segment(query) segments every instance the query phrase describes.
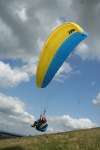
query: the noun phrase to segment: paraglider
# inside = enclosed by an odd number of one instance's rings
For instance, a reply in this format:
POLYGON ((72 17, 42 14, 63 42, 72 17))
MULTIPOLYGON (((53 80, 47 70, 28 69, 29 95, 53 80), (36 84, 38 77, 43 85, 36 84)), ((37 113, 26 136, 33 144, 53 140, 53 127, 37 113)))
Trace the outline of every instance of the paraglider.
POLYGON ((56 73, 62 65, 67 58, 72 52, 79 43, 87 37, 87 36, 83 29, 77 24, 73 22, 68 22, 70 23, 64 23, 56 28, 54 31, 52 31, 49 37, 45 43, 44 44, 39 61, 37 69, 36 78, 36 82, 37 86, 43 88, 47 86, 53 78, 54 77, 56 73))
POLYGON ((47 120, 45 116, 46 111, 44 110, 45 111, 41 114, 39 119, 34 122, 31 126, 32 127, 39 131, 44 132, 46 131, 48 127, 47 120))

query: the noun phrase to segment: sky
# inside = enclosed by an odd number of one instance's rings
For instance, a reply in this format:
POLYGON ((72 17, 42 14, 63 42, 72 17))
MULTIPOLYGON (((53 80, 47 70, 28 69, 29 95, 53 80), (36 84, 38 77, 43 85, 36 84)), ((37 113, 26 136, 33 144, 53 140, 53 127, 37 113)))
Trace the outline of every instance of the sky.
POLYGON ((39 134, 36 130, 30 127, 34 120, 38 118, 41 112, 45 109, 47 110, 47 117, 49 126, 48 128, 47 133, 74 130, 79 129, 96 127, 100 126, 100 83, 100 41, 99 43, 100 35, 100 1, 98 0, 93 1, 89 0, 35 0, 37 1, 29 0, 0 0, 0 131, 4 131, 18 133, 27 135, 32 134, 32 135, 39 134), (49 85, 45 88, 41 89, 36 86, 36 71, 40 53, 44 42, 47 38, 50 33, 56 26, 60 25, 64 22, 69 22, 71 21, 76 22, 85 30, 89 37, 79 45, 75 49, 73 54, 65 61, 63 65, 57 73, 55 77, 49 85))

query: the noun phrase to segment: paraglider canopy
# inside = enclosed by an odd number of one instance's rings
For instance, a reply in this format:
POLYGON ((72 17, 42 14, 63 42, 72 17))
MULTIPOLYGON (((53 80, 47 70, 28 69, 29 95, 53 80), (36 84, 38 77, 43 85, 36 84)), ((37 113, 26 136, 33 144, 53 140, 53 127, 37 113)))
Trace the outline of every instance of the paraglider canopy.
POLYGON ((47 86, 53 78, 66 59, 80 42, 86 38, 87 36, 83 29, 77 24, 73 22, 68 22, 70 23, 64 23, 56 28, 50 35, 46 42, 45 42, 41 52, 41 54, 38 65, 37 69, 36 78, 36 82, 37 86, 43 88, 47 86))

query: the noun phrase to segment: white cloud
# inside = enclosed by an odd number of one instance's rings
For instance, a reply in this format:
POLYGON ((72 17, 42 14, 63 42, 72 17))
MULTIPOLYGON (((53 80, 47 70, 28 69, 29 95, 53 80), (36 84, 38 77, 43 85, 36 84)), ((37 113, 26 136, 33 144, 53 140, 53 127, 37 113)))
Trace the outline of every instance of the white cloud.
POLYGON ((19 100, 17 99, 19 98, 15 98, 8 96, 10 97, 5 96, 4 94, 0 93, 0 111, 1 109, 5 111, 6 109, 6 114, 8 110, 9 111, 13 113, 15 112, 16 113, 22 113, 24 109, 24 103, 23 103, 19 100))
MULTIPOLYGON (((0 61, 0 87, 4 87, 2 88, 9 87, 13 87, 18 85, 23 82, 27 82, 30 81, 31 77, 36 76, 36 72, 37 66, 38 61, 37 58, 34 57, 33 59, 30 59, 28 63, 26 63, 20 67, 11 67, 10 64, 5 63, 2 61, 0 61)), ((55 80, 62 83, 66 78, 66 77, 72 73, 72 68, 69 63, 65 62, 58 71, 54 78, 54 80, 55 80)))
POLYGON ((34 59, 31 60, 26 64, 21 67, 17 68, 19 67, 16 67, 12 68, 9 64, 3 63, 5 62, 0 61, 0 86, 3 87, 9 87, 7 86, 11 87, 15 86, 22 82, 28 82, 32 76, 36 74, 36 65, 37 61, 34 59))
POLYGON ((100 106, 100 93, 99 92, 94 100, 93 98, 93 102, 92 100, 93 104, 100 106))
POLYGON ((22 69, 14 68, 15 69, 11 68, 12 67, 8 64, 6 64, 0 61, 0 86, 3 86, 1 87, 6 86, 4 87, 9 86, 13 86, 18 84, 23 81, 29 81, 29 77, 27 73, 27 72, 20 70, 22 69))
POLYGON ((20 10, 16 10, 16 15, 18 15, 18 16, 21 20, 22 21, 24 22, 27 21, 28 17, 27 19, 26 8, 22 7, 20 10))
POLYGON ((88 45, 84 42, 83 42, 79 44, 76 49, 75 53, 81 57, 83 59, 91 58, 90 57, 90 51, 88 45))
POLYGON ((68 75, 72 72, 73 69, 72 68, 70 64, 66 62, 64 62, 64 63, 60 68, 56 74, 54 78, 54 80, 58 81, 59 82, 63 82, 64 80, 67 76, 68 75))
POLYGON ((38 59, 35 57, 31 59, 30 58, 29 62, 22 66, 20 69, 21 70, 24 72, 25 72, 30 76, 36 75, 36 71, 38 62, 38 59))
POLYGON ((28 60, 34 56, 37 55, 38 43, 37 43, 40 38, 43 42, 47 37, 48 35, 51 31, 53 27, 54 27, 64 21, 61 18, 67 14, 67 17, 72 15, 71 19, 74 18, 74 17, 76 13, 72 11, 74 9, 70 9, 70 8, 72 4, 72 0, 69 2, 65 2, 65 0, 61 2, 59 0, 55 1, 51 1, 43 0, 44 1, 38 0, 37 2, 30 0, 29 1, 23 0, 19 1, 15 0, 16 1, 11 0, 9 1, 1 0, 0 3, 0 28, 1 30, 0 35, 8 34, 3 39, 1 35, 0 42, 0 46, 1 52, 0 50, 0 55, 5 58, 11 58, 13 59, 20 58, 24 61, 25 60, 29 61, 28 60), (3 29, 2 31, 2 27, 4 27, 3 29))
POLYGON ((40 51, 40 43, 44 41, 55 26, 60 24, 64 21, 73 21, 77 22, 85 28, 89 35, 86 41, 88 43, 84 43, 77 48, 77 52, 76 53, 83 59, 96 59, 100 60, 100 51, 99 49, 100 45, 99 41, 100 37, 99 29, 100 23, 99 19, 98 19, 100 15, 100 4, 99 0, 96 0, 96 2, 92 1, 93 2, 87 1, 81 2, 81 0, 76 0, 74 3, 74 0, 67 1, 66 3, 66 0, 59 1, 61 0, 52 1, 46 0, 38 0, 37 2, 30 0, 29 1, 23 0, 18 1, 16 0, 4 1, 6 0, 1 0, 0 3, 0 57, 3 58, 8 58, 15 59, 19 58, 23 60, 23 61, 31 59, 33 56, 37 56, 40 51), (91 11, 89 13, 88 10, 88 5, 91 11))
POLYGON ((92 128, 97 126, 97 124, 93 122, 88 118, 74 118, 68 115, 64 115, 62 116, 54 117, 50 117, 48 118, 49 126, 48 132, 51 131, 49 132, 67 131, 71 130, 80 129, 92 128))
POLYGON ((0 130, 6 130, 12 132, 21 133, 25 134, 26 132, 26 130, 29 125, 30 128, 31 122, 32 124, 35 119, 34 116, 33 116, 29 113, 26 111, 25 110, 25 106, 24 102, 21 101, 23 100, 18 99, 20 98, 5 95, 2 93, 0 93, 0 121, 1 119, 0 124, 0 130))
POLYGON ((88 48, 85 48, 85 50, 82 50, 82 53, 80 53, 82 58, 94 60, 95 58, 95 60, 99 60, 100 62, 100 41, 99 43, 100 35, 100 29, 99 31, 100 24, 100 20, 98 19, 100 15, 100 11, 99 6, 100 6, 100 2, 99 0, 93 1, 85 1, 77 0, 77 2, 75 1, 73 1, 74 8, 77 10, 78 14, 77 16, 79 19, 80 24, 81 24, 86 31, 88 35, 88 38, 86 40, 86 44, 88 48), (88 9, 89 7, 89 11, 88 9))
POLYGON ((97 39, 97 46, 96 44, 97 48, 96 49, 93 44, 93 47, 89 47, 91 46, 87 43, 83 42, 78 45, 76 49, 75 54, 79 55, 83 60, 87 60, 85 59, 91 60, 95 60, 93 59, 98 60, 100 60, 100 56, 99 43, 97 39))
MULTIPOLYGON (((29 135, 30 134, 41 134, 34 129, 29 126, 33 123, 33 122, 35 119, 35 117, 26 111, 25 108, 26 107, 24 102, 20 99, 19 98, 5 95, 2 93, 0 93, 0 126, 0 130, 4 130, 6 131, 29 135)), ((49 127, 48 128, 47 132, 56 132, 67 131, 71 130, 80 129, 91 128, 97 126, 97 124, 93 122, 88 118, 74 118, 68 115, 62 115, 64 116, 50 117, 48 116, 47 118, 49 127)))

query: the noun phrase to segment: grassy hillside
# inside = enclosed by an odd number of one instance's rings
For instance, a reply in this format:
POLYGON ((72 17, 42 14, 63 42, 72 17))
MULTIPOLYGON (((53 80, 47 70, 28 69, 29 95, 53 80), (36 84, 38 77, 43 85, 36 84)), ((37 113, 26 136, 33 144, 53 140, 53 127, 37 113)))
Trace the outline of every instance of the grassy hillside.
POLYGON ((33 137, 23 137, 19 138, 11 139, 0 140, 0 150, 100 150, 100 128, 95 128, 97 129, 92 129, 76 131, 69 132, 56 134, 52 134, 39 136, 33 137))

